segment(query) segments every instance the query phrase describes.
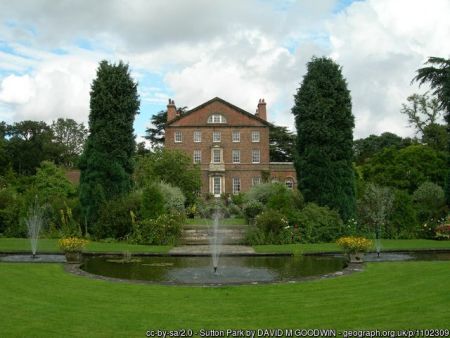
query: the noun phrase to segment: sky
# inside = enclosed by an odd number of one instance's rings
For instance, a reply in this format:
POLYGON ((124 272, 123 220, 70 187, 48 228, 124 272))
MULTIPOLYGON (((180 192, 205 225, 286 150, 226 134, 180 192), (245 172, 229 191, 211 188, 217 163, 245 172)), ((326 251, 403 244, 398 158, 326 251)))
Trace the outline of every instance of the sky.
POLYGON ((414 136, 414 130, 408 126, 407 118, 400 111, 408 96, 414 93, 424 93, 427 89, 410 83, 416 72, 430 56, 450 57, 450 1, 446 0, 302 0, 95 0, 22 0, 18 1, 0 0, 0 120, 10 123, 28 119, 49 122, 59 117, 70 118, 87 123, 89 114, 89 90, 100 60, 115 62, 122 60, 129 64, 133 78, 137 81, 141 103, 140 112, 135 121, 136 140, 141 141, 152 116, 165 108, 170 97, 177 106, 193 108, 214 97, 218 96, 250 112, 255 112, 258 100, 263 97, 267 103, 269 121, 294 131, 293 98, 305 75, 307 62, 314 56, 330 57, 341 66, 351 92, 355 122, 354 139, 388 131, 404 136, 414 136))

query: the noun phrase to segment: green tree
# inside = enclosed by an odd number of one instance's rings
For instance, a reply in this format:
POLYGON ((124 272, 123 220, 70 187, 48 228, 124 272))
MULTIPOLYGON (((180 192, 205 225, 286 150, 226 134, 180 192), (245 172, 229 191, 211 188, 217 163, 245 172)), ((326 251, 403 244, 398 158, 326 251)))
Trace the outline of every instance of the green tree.
POLYGON ((175 187, 179 187, 186 198, 186 203, 193 204, 201 190, 201 181, 200 170, 198 166, 192 163, 192 158, 184 152, 179 150, 158 149, 149 155, 141 156, 137 159, 135 175, 135 180, 138 187, 144 187, 153 182, 158 182, 162 181, 175 187))
POLYGON ((439 104, 438 100, 434 97, 430 98, 427 93, 423 94, 424 95, 414 94, 407 98, 408 104, 402 104, 401 113, 408 116, 408 121, 411 127, 415 129, 417 133, 423 134, 425 127, 430 125, 437 124, 438 120, 442 113, 439 108, 439 104))
POLYGON ((416 206, 418 213, 419 219, 421 222, 425 222, 433 220, 437 223, 439 218, 444 216, 446 214, 445 201, 445 197, 443 189, 438 185, 431 182, 423 182, 413 194, 413 200, 416 204, 416 206))
MULTIPOLYGON (((444 117, 447 123, 447 131, 450 135, 450 59, 446 59, 438 57, 430 57, 426 63, 429 66, 418 69, 417 74, 412 80, 417 82, 421 85, 425 83, 429 84, 439 102, 439 108, 445 111, 445 115, 444 117)), ((447 174, 445 188, 445 192, 448 204, 450 204, 450 137, 448 137, 447 156, 447 174)))
POLYGON ((8 167, 8 165, 10 161, 8 156, 6 147, 7 143, 5 136, 6 136, 7 126, 5 122, 1 120, 0 125, 0 175, 4 175, 5 174, 8 167))
POLYGON ((397 135, 389 132, 385 132, 379 136, 375 135, 371 135, 368 137, 354 141, 353 150, 354 148, 354 159, 357 164, 362 164, 374 155, 379 152, 385 148, 392 147, 399 149, 403 148, 412 144, 413 141, 409 138, 404 139, 397 135))
POLYGON ((355 185, 354 172, 352 167, 353 151, 353 137, 354 119, 352 112, 351 96, 339 66, 329 58, 314 58, 308 63, 307 72, 302 83, 295 96, 295 104, 292 110, 296 120, 297 136, 297 158, 295 162, 299 187, 307 202, 314 202, 337 210, 345 221, 355 214, 355 185))
POLYGON ((137 85, 131 78, 128 65, 121 62, 117 64, 110 64, 106 61, 101 61, 91 88, 89 127, 90 133, 87 139, 84 151, 80 159, 81 176, 80 181, 80 200, 87 223, 91 226, 97 220, 99 207, 107 200, 115 199, 128 193, 132 188, 133 157, 135 150, 135 141, 133 133, 133 124, 135 116, 139 111, 139 97, 137 91, 137 85))
POLYGON ((285 127, 271 125, 269 129, 269 141, 270 161, 275 162, 292 162, 295 151, 296 136, 285 127))
POLYGON ((57 163, 61 152, 61 147, 57 144, 53 142, 53 133, 50 127, 44 122, 26 120, 15 123, 7 128, 6 132, 7 134, 6 151, 12 167, 17 173, 27 175, 33 175, 42 161, 47 160, 57 163))
POLYGON ((35 177, 35 186, 38 193, 40 197, 40 201, 47 202, 51 199, 64 199, 69 197, 75 193, 75 187, 66 177, 63 170, 57 167, 54 163, 47 161, 43 161, 39 169, 38 167, 35 177))
POLYGON ((385 229, 387 221, 390 216, 394 199, 394 196, 390 188, 378 186, 372 183, 369 183, 366 188, 362 197, 358 202, 358 214, 359 223, 366 225, 369 231, 377 233, 377 240, 381 235, 381 231, 385 229))
MULTIPOLYGON (((151 119, 151 126, 146 129, 146 134, 145 138, 150 141, 150 142, 154 148, 160 147, 164 147, 165 137, 165 129, 167 121, 167 110, 163 110, 158 113, 153 115, 151 119)), ((186 114, 187 107, 178 107, 176 112, 180 115, 186 114)))
POLYGON ((426 181, 430 181, 439 185, 443 185, 447 169, 446 166, 446 158, 445 153, 437 151, 426 145, 417 144, 398 150, 394 148, 387 148, 375 155, 360 168, 365 181, 372 182, 384 186, 388 186, 406 190, 410 193, 414 192, 420 184, 426 181))
POLYGON ((436 150, 445 152, 448 151, 449 141, 450 136, 446 129, 446 125, 436 124, 431 124, 424 127, 422 139, 422 143, 427 145, 436 150))
POLYGON ((74 167, 78 162, 79 157, 82 153, 84 144, 88 135, 88 131, 82 122, 78 124, 74 119, 67 119, 59 118, 50 125, 54 135, 54 141, 62 146, 61 161, 62 164, 67 167, 74 167))

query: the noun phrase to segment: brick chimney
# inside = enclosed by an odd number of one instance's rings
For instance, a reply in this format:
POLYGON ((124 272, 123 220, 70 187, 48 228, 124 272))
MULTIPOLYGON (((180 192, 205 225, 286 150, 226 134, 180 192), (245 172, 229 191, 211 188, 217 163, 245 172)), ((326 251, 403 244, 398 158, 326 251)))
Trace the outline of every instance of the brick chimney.
POLYGON ((174 101, 175 100, 169 99, 169 102, 167 106, 167 121, 170 121, 177 117, 177 112, 176 107, 174 101))
POLYGON ((264 120, 267 120, 267 117, 266 104, 264 100, 265 99, 259 99, 258 105, 257 108, 257 113, 256 115, 260 118, 264 120))

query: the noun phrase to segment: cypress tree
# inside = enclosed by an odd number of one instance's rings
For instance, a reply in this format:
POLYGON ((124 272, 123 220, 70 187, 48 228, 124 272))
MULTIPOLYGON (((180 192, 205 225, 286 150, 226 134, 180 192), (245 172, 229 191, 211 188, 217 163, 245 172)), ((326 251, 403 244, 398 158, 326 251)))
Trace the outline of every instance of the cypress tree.
POLYGON ((101 61, 97 72, 97 76, 92 83, 90 95, 89 135, 87 139, 83 153, 80 160, 81 175, 80 180, 80 201, 87 224, 91 227, 97 219, 99 209, 104 202, 122 196, 130 191, 132 184, 133 162, 132 158, 135 151, 135 141, 133 131, 133 124, 135 116, 139 111, 139 97, 137 91, 137 85, 130 76, 128 65, 121 62, 117 64, 110 64, 106 61, 101 61))
POLYGON ((347 220, 355 215, 355 182, 352 164, 353 150, 353 139, 354 117, 352 113, 351 97, 345 80, 341 72, 341 67, 329 58, 314 58, 307 64, 307 73, 304 77, 302 83, 295 96, 295 104, 291 111, 295 115, 297 134, 297 141, 295 165, 298 179, 298 185, 306 201, 329 207, 338 211, 343 219, 347 220))

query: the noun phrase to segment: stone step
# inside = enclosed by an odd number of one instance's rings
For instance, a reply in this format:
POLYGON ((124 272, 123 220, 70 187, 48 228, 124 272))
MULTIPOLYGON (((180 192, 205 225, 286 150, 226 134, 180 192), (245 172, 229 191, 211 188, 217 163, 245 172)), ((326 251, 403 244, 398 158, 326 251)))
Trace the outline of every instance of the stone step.
MULTIPOLYGON (((213 230, 209 228, 204 228, 188 229, 184 228, 182 232, 182 243, 187 244, 193 245, 208 244, 213 242, 214 238, 213 230)), ((217 235, 218 235, 222 244, 237 244, 242 243, 245 236, 246 230, 243 228, 241 229, 231 228, 226 229, 222 228, 217 231, 217 235)))

